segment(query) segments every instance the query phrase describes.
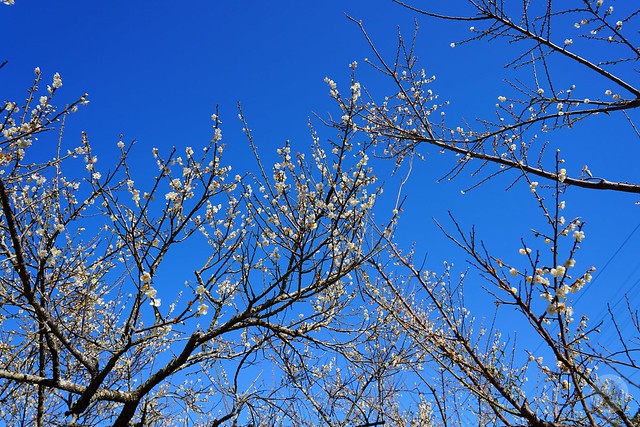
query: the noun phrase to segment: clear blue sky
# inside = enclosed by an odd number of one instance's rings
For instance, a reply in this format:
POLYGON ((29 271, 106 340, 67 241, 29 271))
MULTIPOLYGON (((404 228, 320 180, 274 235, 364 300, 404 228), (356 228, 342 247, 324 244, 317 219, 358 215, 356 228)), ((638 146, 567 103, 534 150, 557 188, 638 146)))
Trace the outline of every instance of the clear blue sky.
MULTIPOLYGON (((236 103, 241 101, 260 148, 267 153, 291 139, 294 150, 306 150, 310 142, 307 127, 307 117, 335 112, 323 79, 327 75, 346 86, 349 76, 348 63, 373 56, 356 26, 345 17, 345 12, 362 21, 386 57, 392 60, 398 26, 410 37, 416 15, 386 0, 266 1, 80 1, 16 0, 15 7, 0 6, 0 27, 4 36, 0 59, 10 61, 0 73, 1 99, 21 99, 32 78, 32 69, 38 65, 46 76, 61 72, 65 98, 70 101, 87 91, 91 102, 69 122, 66 138, 79 138, 79 130, 86 130, 100 155, 105 159, 122 132, 126 140, 137 139, 141 153, 153 147, 197 146, 210 140, 210 115, 219 104, 233 170, 249 170, 253 165, 244 163, 247 145, 236 117, 236 103)), ((536 217, 534 200, 523 186, 504 192, 508 179, 498 180, 463 196, 459 192, 471 182, 467 175, 453 182, 435 183, 452 162, 431 149, 425 162, 417 164, 407 190, 407 207, 398 236, 407 246, 414 240, 420 252, 429 254, 429 268, 438 269, 444 259, 456 261, 459 268, 464 269, 463 256, 434 229, 432 216, 446 223, 446 210, 451 210, 466 228, 476 223, 478 233, 499 256, 516 258, 520 235, 530 238, 527 220, 536 217)), ((498 96, 506 92, 503 65, 512 59, 510 47, 500 43, 463 45, 451 50, 450 43, 468 36, 468 26, 418 18, 420 26, 418 55, 427 72, 438 77, 433 89, 452 104, 447 111, 454 124, 456 118, 491 117, 498 96)), ((633 235, 622 251, 613 256, 640 221, 640 207, 633 196, 573 189, 568 194, 567 217, 582 215, 587 222, 585 247, 578 259, 581 266, 595 265, 600 269, 611 262, 580 303, 596 318, 607 301, 617 302, 622 292, 635 284, 635 302, 640 294, 640 232, 633 235)), ((615 117, 600 122, 592 120, 568 132, 549 136, 551 144, 560 143, 567 153, 581 158, 569 163, 575 176, 585 161, 596 174, 612 173, 611 178, 640 181, 637 164, 638 139, 615 117)), ((363 66, 362 81, 379 99, 386 95, 381 77, 363 66)), ((559 70, 558 79, 569 82, 575 76, 589 96, 590 75, 570 76, 559 70)), ((467 282, 471 292, 480 288, 481 282, 467 282)), ((324 137, 332 132, 320 129, 324 137)))

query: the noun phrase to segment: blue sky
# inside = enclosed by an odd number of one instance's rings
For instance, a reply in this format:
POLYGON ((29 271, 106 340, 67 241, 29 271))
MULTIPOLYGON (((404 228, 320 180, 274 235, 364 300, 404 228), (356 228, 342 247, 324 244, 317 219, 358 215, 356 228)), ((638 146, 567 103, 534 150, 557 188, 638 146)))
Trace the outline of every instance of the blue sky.
MULTIPOLYGON (((245 161, 249 149, 237 118, 236 103, 241 102, 258 145, 267 156, 289 139, 294 150, 306 150, 310 143, 307 118, 336 112, 323 79, 326 75, 347 86, 350 73, 348 64, 355 60, 361 63, 361 82, 380 100, 389 84, 362 63, 371 53, 356 25, 346 19, 345 14, 361 19, 382 53, 392 60, 399 28, 410 37, 416 16, 388 0, 264 1, 121 1, 97 2, 74 0, 59 2, 17 0, 15 6, 0 8, 0 26, 5 37, 0 57, 9 61, 0 74, 1 99, 20 99, 31 81, 33 67, 39 66, 46 77, 60 71, 64 82, 64 96, 69 101, 88 91, 90 104, 68 122, 66 138, 79 138, 80 129, 86 131, 101 157, 107 160, 121 133, 126 140, 137 139, 140 153, 149 152, 152 146, 167 147, 205 144, 211 137, 211 115, 218 104, 224 125, 228 160, 237 172, 253 167, 245 161)), ((505 193, 509 178, 499 179, 463 196, 459 192, 473 182, 467 175, 452 182, 435 183, 452 164, 451 156, 441 156, 434 150, 428 150, 426 161, 415 165, 413 176, 404 193, 409 197, 397 237, 407 246, 416 240, 418 252, 427 253, 430 267, 437 270, 444 260, 453 260, 464 270, 464 257, 433 227, 432 216, 446 224, 446 212, 450 210, 466 229, 476 224, 478 233, 499 256, 516 258, 520 235, 529 238, 530 221, 540 222, 533 198, 523 184, 505 193)), ((419 18, 418 56, 427 73, 438 76, 433 89, 452 104, 446 112, 452 121, 492 116, 497 97, 509 89, 501 80, 509 74, 501 67, 513 57, 513 47, 502 43, 462 45, 451 50, 450 43, 468 37, 468 24, 454 24, 419 18)), ((571 189, 568 194, 567 217, 582 216, 587 222, 585 247, 577 261, 584 267, 595 264, 602 272, 580 303, 596 318, 603 313, 604 302, 618 302, 622 290, 634 287, 636 302, 640 291, 640 232, 632 233, 640 221, 638 196, 571 189)), ((589 120, 571 130, 547 136, 552 144, 562 144, 574 174, 588 161, 591 170, 638 183, 637 159, 638 140, 619 117, 589 120)), ((587 74, 572 75, 561 67, 556 70, 559 81, 569 84, 575 78, 586 94, 599 83, 587 74)), ((471 292, 480 292, 480 281, 468 284, 471 292)), ((315 121, 322 137, 332 136, 315 121)))

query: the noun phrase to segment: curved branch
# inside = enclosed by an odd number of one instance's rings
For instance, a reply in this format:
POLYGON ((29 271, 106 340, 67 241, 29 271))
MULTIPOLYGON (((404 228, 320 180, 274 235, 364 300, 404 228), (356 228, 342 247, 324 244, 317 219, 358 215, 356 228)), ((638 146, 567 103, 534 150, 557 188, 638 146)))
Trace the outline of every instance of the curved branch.
MULTIPOLYGON (((558 177, 556 173, 547 171, 501 157, 478 152, 451 145, 440 140, 421 137, 412 136, 413 141, 429 143, 442 149, 465 155, 471 157, 507 166, 513 168, 520 169, 521 171, 554 181, 558 181, 558 177)), ((631 183, 610 181, 603 178, 591 178, 587 180, 566 177, 561 183, 583 188, 598 190, 610 190, 631 193, 640 194, 640 185, 631 183)))

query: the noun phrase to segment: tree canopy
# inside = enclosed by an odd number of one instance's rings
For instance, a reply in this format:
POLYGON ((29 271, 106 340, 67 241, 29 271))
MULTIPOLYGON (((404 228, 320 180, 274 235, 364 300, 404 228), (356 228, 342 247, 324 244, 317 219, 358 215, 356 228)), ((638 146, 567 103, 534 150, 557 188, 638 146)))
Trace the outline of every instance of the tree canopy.
POLYGON ((395 52, 383 50, 365 22, 346 16, 368 50, 344 72, 349 78, 325 77, 333 109, 309 122, 309 144, 286 143, 267 151, 251 129, 251 117, 237 106, 244 141, 231 141, 217 108, 211 116, 210 135, 204 143, 175 143, 146 150, 123 134, 108 147, 96 146, 91 128, 74 137, 64 130, 80 110, 91 109, 87 93, 70 102, 61 74, 35 69, 28 86, 25 99, 6 99, 0 109, 0 418, 6 425, 125 426, 201 425, 206 426, 477 426, 639 426, 638 381, 640 338, 636 283, 625 287, 616 304, 606 304, 606 316, 594 319, 582 300, 603 268, 589 260, 589 203, 605 191, 621 195, 612 209, 634 208, 640 188, 637 172, 598 161, 606 149, 633 156, 640 136, 636 126, 640 96, 637 82, 640 47, 637 7, 621 1, 573 0, 565 4, 462 0, 436 6, 393 0, 399 9, 416 16, 416 29, 400 29, 395 52), (499 234, 473 228, 475 212, 450 210, 448 217, 434 217, 436 226, 467 263, 435 262, 423 252, 424 242, 407 242, 404 221, 426 206, 414 204, 415 198, 427 197, 430 184, 419 173, 435 164, 445 172, 440 181, 460 183, 464 195, 506 189, 529 214, 500 221, 523 223, 522 235, 512 235, 507 245, 496 245, 499 234), (495 101, 471 119, 458 117, 420 57, 424 44, 417 25, 436 21, 466 29, 449 47, 485 49, 489 56, 496 45, 506 43, 505 86, 496 89, 495 101), (609 141, 573 141, 575 128, 607 126, 609 141), (238 144, 244 144, 253 157, 230 162, 238 144))

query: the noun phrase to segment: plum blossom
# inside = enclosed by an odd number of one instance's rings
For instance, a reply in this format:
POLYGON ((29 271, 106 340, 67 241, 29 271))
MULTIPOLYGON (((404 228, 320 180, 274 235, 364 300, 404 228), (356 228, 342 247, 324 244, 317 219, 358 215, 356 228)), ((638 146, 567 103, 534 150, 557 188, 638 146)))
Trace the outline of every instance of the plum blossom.
POLYGON ((197 309, 196 316, 200 316, 205 315, 208 313, 209 306, 206 304, 200 304, 197 309))
POLYGON ((145 271, 141 274, 140 279, 143 283, 147 284, 151 282, 151 275, 149 272, 145 271))
POLYGON ((550 273, 553 277, 558 278, 563 277, 566 272, 566 267, 561 265, 560 265, 555 268, 550 269, 550 273))
POLYGON ((148 287, 146 291, 145 290, 145 294, 148 298, 155 299, 156 295, 157 295, 157 291, 156 289, 152 287, 148 287))
POLYGON ((560 182, 564 182, 567 176, 567 172, 566 169, 562 168, 563 169, 560 169, 558 176, 558 181, 560 182))
POLYGON ((53 79, 52 86, 55 90, 56 89, 62 86, 62 81, 61 77, 59 73, 55 73, 53 79))

